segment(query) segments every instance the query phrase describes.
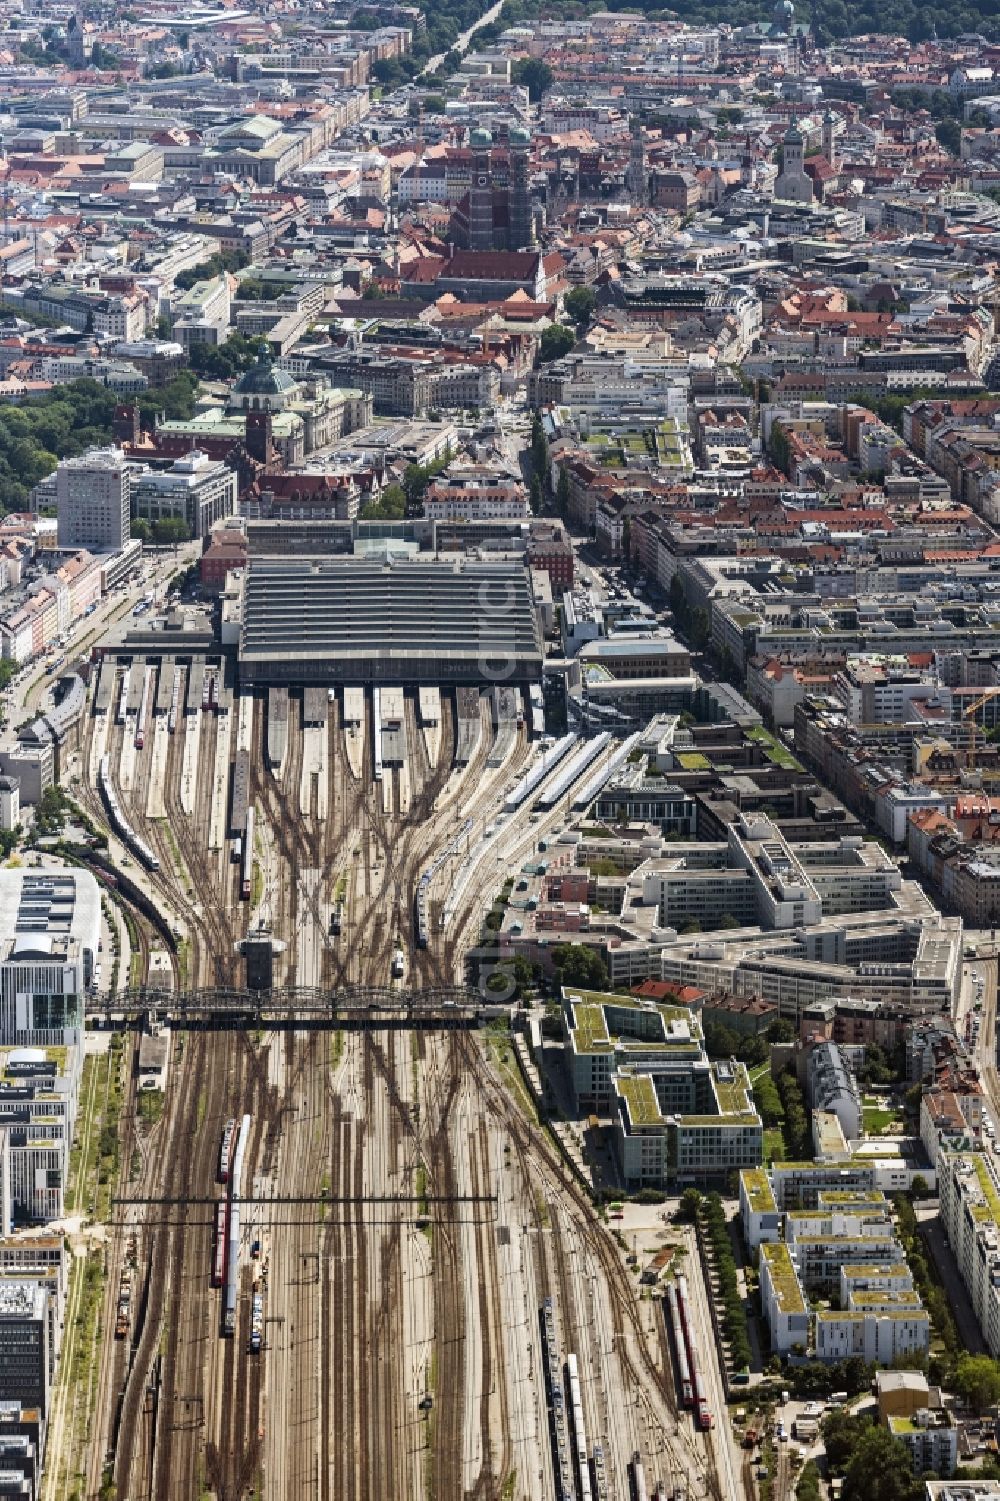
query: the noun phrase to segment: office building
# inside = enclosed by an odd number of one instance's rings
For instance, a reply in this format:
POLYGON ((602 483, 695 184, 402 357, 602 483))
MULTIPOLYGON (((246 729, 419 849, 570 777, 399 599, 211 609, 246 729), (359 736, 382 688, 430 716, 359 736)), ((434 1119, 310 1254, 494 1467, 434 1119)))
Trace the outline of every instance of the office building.
POLYGON ((94 552, 118 552, 130 540, 130 503, 132 476, 126 458, 119 449, 92 449, 79 457, 64 460, 59 464, 56 480, 58 513, 57 524, 58 545, 62 549, 85 548, 94 552))
POLYGON ((224 462, 214 461, 204 452, 193 449, 177 459, 165 470, 146 470, 134 480, 131 493, 132 516, 153 523, 168 520, 184 521, 189 537, 200 539, 208 535, 217 522, 235 513, 238 485, 236 472, 224 462))
POLYGON ((89 872, 62 869, 50 870, 0 869, 0 1042, 22 1046, 76 1046, 82 1029, 84 999, 93 976, 100 938, 101 908, 97 882, 89 872))
POLYGON ((48 1410, 50 1389, 49 1328, 48 1298, 44 1289, 35 1282, 0 1279, 0 1401, 19 1401, 23 1406, 39 1408, 44 1415, 48 1410))
POLYGON ((705 1056, 700 1030, 687 1009, 606 994, 563 990, 564 1048, 578 1110, 610 1112, 615 1150, 625 1183, 631 1188, 720 1181, 732 1170, 759 1165, 762 1159, 762 1130, 744 1065, 731 1061, 712 1062, 705 1056))

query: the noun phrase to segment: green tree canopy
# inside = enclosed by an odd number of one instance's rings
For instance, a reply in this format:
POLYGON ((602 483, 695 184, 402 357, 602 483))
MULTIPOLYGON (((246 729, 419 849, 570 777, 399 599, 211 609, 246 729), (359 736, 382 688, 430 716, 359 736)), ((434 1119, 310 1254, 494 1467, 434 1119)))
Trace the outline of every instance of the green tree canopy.
POLYGON ((911 1456, 906 1446, 882 1427, 875 1427, 862 1436, 847 1467, 842 1492, 842 1501, 919 1501, 924 1488, 914 1477, 911 1456))
POLYGON ((589 286, 580 286, 574 288, 566 294, 563 300, 563 304, 565 311, 579 329, 585 328, 589 323, 597 304, 596 294, 589 286))
POLYGON ((564 324, 550 324, 543 332, 539 342, 539 356, 542 363, 548 363, 560 358, 572 349, 576 341, 576 337, 573 331, 564 324))
POLYGON ((952 1390, 978 1415, 1000 1401, 1000 1364, 987 1355, 976 1355, 965 1353, 959 1357, 951 1382, 952 1390))
POLYGON ((552 952, 552 962, 559 984, 597 990, 606 989, 609 983, 608 971, 598 952, 582 944, 567 943, 555 946, 552 952))
POLYGON ((362 508, 360 514, 362 520, 402 520, 406 513, 406 494, 399 484, 390 484, 383 491, 378 501, 368 501, 362 508))
POLYGON ((554 82, 554 75, 550 66, 540 59, 528 58, 516 61, 512 68, 512 82, 519 86, 527 87, 531 101, 538 102, 554 82))

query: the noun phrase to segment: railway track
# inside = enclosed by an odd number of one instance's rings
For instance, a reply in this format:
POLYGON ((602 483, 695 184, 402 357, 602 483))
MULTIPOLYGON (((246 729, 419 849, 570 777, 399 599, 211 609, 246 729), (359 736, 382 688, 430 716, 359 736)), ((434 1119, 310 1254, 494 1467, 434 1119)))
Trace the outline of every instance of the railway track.
MULTIPOLYGON (((474 1077, 491 1112, 506 1125, 527 1182, 537 1181, 542 1168, 549 1187, 554 1187, 578 1241, 599 1264, 610 1296, 616 1349, 624 1374, 644 1406, 647 1427, 680 1476, 704 1472, 708 1493, 717 1501, 724 1501, 718 1463, 710 1434, 703 1450, 697 1446, 692 1432, 680 1421, 670 1363, 654 1359, 640 1334, 629 1341, 629 1331, 639 1331, 639 1320, 634 1290, 620 1256, 594 1214, 588 1195, 567 1170, 555 1147, 544 1134, 530 1125, 490 1071, 473 1038, 464 1033, 458 1033, 458 1044, 464 1065, 474 1077), (648 1393, 655 1391, 673 1422, 672 1428, 655 1414, 648 1393)), ((563 1297, 567 1294, 567 1279, 556 1272, 557 1288, 561 1279, 563 1297)))

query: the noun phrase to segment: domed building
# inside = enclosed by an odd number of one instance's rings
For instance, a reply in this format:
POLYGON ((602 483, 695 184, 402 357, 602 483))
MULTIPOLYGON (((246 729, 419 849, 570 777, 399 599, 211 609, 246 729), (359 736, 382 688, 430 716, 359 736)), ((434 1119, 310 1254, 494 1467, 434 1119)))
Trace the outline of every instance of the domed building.
POLYGON ((772 11, 772 33, 780 35, 790 35, 794 26, 794 7, 793 0, 779 0, 772 11))
POLYGON ((286 371, 275 366, 266 352, 262 352, 256 363, 236 381, 231 391, 228 408, 249 411, 263 410, 267 405, 272 412, 284 411, 289 404, 300 398, 302 393, 298 382, 286 371))
POLYGON ((274 441, 287 463, 294 463, 370 422, 372 413, 372 397, 361 391, 332 387, 324 376, 318 374, 301 381, 273 363, 265 351, 254 364, 233 384, 227 403, 227 413, 245 413, 250 452, 267 451, 269 441, 274 441), (287 436, 282 442, 277 433, 287 428, 287 436), (251 436, 255 428, 262 429, 256 441, 251 436))

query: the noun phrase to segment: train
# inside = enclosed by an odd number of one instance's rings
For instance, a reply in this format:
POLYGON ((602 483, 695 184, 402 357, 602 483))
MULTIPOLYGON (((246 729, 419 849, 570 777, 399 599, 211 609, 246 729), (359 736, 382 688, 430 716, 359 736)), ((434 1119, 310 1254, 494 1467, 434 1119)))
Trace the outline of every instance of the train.
POLYGON ((113 827, 123 842, 149 871, 155 872, 160 869, 159 859, 148 844, 137 835, 123 813, 110 777, 110 760, 107 754, 102 757, 99 767, 99 789, 113 827))
POLYGON ((124 725, 126 720, 127 706, 130 688, 131 666, 125 666, 120 687, 116 715, 116 723, 124 725))
POLYGON ((686 1276, 681 1275, 677 1280, 676 1298, 680 1323, 689 1366, 691 1389, 691 1401, 696 1427, 704 1432, 713 1427, 713 1417, 709 1406, 698 1354, 697 1343, 692 1330, 686 1276))
POLYGON ((566 1375, 569 1394, 569 1406, 571 1422, 574 1460, 576 1468, 579 1501, 593 1501, 588 1456, 585 1425, 577 1357, 575 1353, 569 1353, 566 1358, 566 1375))
POLYGON ((693 1399, 691 1379, 684 1336, 680 1318, 676 1289, 672 1281, 667 1287, 666 1304, 676 1362, 676 1385, 681 1405, 690 1409, 693 1399))
POLYGON ((249 1342, 249 1349, 251 1353, 256 1354, 260 1352, 262 1344, 263 1328, 263 1296, 259 1291, 255 1291, 252 1296, 250 1337, 249 1342))
POLYGON ((223 1130, 220 1149, 218 1179, 223 1183, 228 1182, 231 1161, 233 1138, 236 1126, 236 1119, 228 1119, 223 1130))
POLYGON ((245 832, 242 845, 240 878, 241 882, 241 898, 248 901, 251 897, 252 885, 254 840, 254 809, 251 805, 247 810, 245 832))
POLYGON ((555 1329, 555 1312, 552 1297, 546 1297, 539 1313, 543 1358, 543 1373, 549 1410, 550 1436, 552 1451, 555 1501, 576 1501, 577 1495, 573 1472, 561 1367, 555 1329))
POLYGON ((227 1338, 235 1334, 239 1268, 240 1220, 243 1162, 249 1139, 251 1117, 246 1113, 235 1131, 228 1186, 228 1216, 226 1240, 225 1284, 223 1306, 223 1333, 227 1338))
POLYGON ((381 782, 383 777, 383 769, 381 735, 381 695, 380 688, 376 686, 373 690, 373 773, 375 782, 381 782))
POLYGON ((222 1287, 225 1275, 225 1259, 227 1235, 227 1203, 224 1199, 216 1204, 216 1213, 213 1246, 213 1257, 211 1283, 212 1287, 222 1287))
POLYGON ((203 679, 201 703, 201 710, 206 713, 211 706, 212 696, 212 689, 214 681, 214 676, 206 672, 203 679))
POLYGON ((474 819, 468 818, 430 865, 422 872, 418 882, 414 900, 414 914, 415 940, 417 948, 427 948, 429 940, 429 892, 431 883, 437 872, 447 860, 460 852, 462 843, 470 834, 474 823, 474 819))
POLYGON ((168 733, 174 733, 176 729, 180 700, 181 668, 175 667, 173 673, 171 700, 168 718, 168 733))
POLYGON ((648 1492, 645 1479, 644 1469, 638 1449, 633 1454, 630 1466, 631 1489, 632 1501, 648 1501, 648 1492))
POLYGON ((337 900, 330 914, 329 931, 331 936, 339 936, 342 930, 343 916, 343 903, 337 900))
POLYGON ((131 1322, 131 1302, 133 1273, 131 1266, 125 1266, 121 1273, 116 1314, 115 1339, 124 1339, 128 1334, 131 1322))
POLYGON ((145 735, 152 685, 152 669, 147 668, 145 672, 140 707, 136 727, 134 744, 136 749, 142 749, 144 745, 145 735))
POLYGON ((603 1444, 596 1442, 593 1451, 594 1485, 594 1501, 608 1501, 608 1463, 605 1456, 603 1444))
POLYGON ((394 980, 403 978, 405 971, 405 958, 402 949, 396 948, 393 953, 391 964, 391 976, 394 980))

